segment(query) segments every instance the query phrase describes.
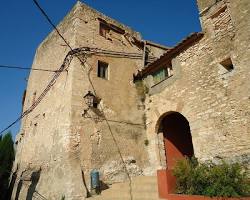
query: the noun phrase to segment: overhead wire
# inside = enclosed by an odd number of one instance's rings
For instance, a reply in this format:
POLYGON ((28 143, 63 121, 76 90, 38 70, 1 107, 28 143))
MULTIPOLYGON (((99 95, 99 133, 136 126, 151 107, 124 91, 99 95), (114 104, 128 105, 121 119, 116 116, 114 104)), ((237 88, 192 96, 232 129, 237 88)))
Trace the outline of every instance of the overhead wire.
POLYGON ((4 65, 0 65, 0 69, 9 69, 24 70, 38 71, 51 72, 58 72, 58 70, 51 70, 47 69, 35 68, 22 67, 16 66, 4 65))
MULTIPOLYGON (((75 55, 78 58, 83 66, 86 62, 82 60, 80 56, 81 54, 100 55, 112 56, 119 57, 135 59, 140 59, 142 58, 142 54, 136 53, 127 53, 115 51, 99 49, 100 48, 95 48, 83 47, 75 49, 72 48, 67 41, 61 34, 57 28, 50 19, 46 13, 41 7, 36 0, 32 0, 38 8, 46 18, 51 26, 54 28, 57 33, 62 39, 69 48, 70 50, 66 56, 63 62, 63 63, 59 69, 54 71, 52 69, 51 71, 55 72, 52 79, 35 102, 26 110, 13 122, 1 131, 0 134, 1 135, 7 130, 19 121, 25 116, 27 115, 34 110, 34 109, 41 101, 46 95, 50 89, 54 84, 57 78, 60 76, 61 72, 65 70, 69 65, 69 64, 75 55)), ((124 168, 128 176, 130 183, 130 187, 131 185, 131 178, 127 169, 126 164, 121 153, 120 149, 111 129, 111 127, 109 124, 108 120, 105 115, 104 117, 104 121, 105 120, 107 124, 112 137, 118 150, 118 152, 124 165, 124 168)), ((90 83, 94 93, 96 95, 95 87, 94 86, 89 76, 88 75, 90 83)), ((40 70, 35 68, 34 68, 34 70, 40 70)), ((132 198, 132 193, 131 195, 131 200, 132 198)))
POLYGON ((73 57, 71 51, 66 55, 66 56, 63 62, 63 63, 57 71, 58 72, 54 73, 52 78, 47 85, 40 95, 27 110, 26 110, 13 122, 5 128, 0 131, 0 135, 1 135, 11 127, 18 122, 25 116, 34 110, 35 108, 42 100, 56 81, 56 80, 60 75, 62 72, 71 61, 71 60, 73 57))
POLYGON ((40 7, 39 3, 35 0, 32 1, 35 3, 35 4, 45 17, 53 28, 54 28, 55 31, 56 29, 57 34, 61 37, 67 46, 69 47, 72 52, 73 50, 69 44, 61 34, 57 28, 50 19, 49 17, 44 10, 40 7))
MULTIPOLYGON (((134 123, 127 121, 121 121, 109 119, 107 119, 107 121, 121 124, 125 124, 135 126, 140 126, 144 128, 145 124, 134 123)), ((103 118, 102 118, 95 119, 98 121, 102 121, 106 119, 103 118)), ((85 117, 87 116, 83 117, 86 118, 93 119, 93 117, 87 117, 89 116, 85 117)))
MULTIPOLYGON (((130 190, 130 196, 131 200, 133 199, 132 193, 131 178, 128 171, 125 161, 123 157, 119 146, 113 133, 111 129, 111 127, 108 121, 107 120, 105 115, 104 114, 104 118, 106 122, 108 127, 111 134, 111 136, 117 148, 118 152, 119 155, 123 163, 124 167, 124 169, 127 175, 129 180, 130 190)), ((46 18, 52 27, 54 27, 54 28, 58 34, 64 41, 67 46, 72 50, 74 50, 73 49, 66 40, 60 33, 56 26, 55 26, 46 13, 41 7, 38 3, 37 0, 33 0, 34 2, 42 13, 46 18)), ((89 80, 94 93, 96 96, 96 91, 92 82, 90 79, 89 75, 88 73, 89 80)), ((79 56, 75 56, 78 58, 82 65, 84 65, 84 63, 79 56)))
MULTIPOLYGON (((84 62, 80 57, 80 55, 84 54, 97 55, 104 55, 121 58, 129 58, 140 59, 141 55, 139 54, 127 53, 115 51, 99 49, 97 48, 81 47, 68 52, 68 53, 64 59, 63 63, 59 69, 54 71, 53 77, 49 83, 38 98, 27 110, 22 113, 20 117, 19 117, 10 124, 7 127, 0 131, 0 135, 1 135, 7 130, 19 121, 25 116, 31 112, 41 101, 53 85, 62 72, 66 71, 69 64, 73 58, 73 56, 75 56, 81 61, 82 65, 84 62)), ((94 92, 96 96, 96 91, 95 91, 93 83, 91 83, 91 85, 94 91, 94 92)), ((89 80, 91 82, 90 77, 89 80)), ((72 49, 71 46, 70 49, 72 49)))

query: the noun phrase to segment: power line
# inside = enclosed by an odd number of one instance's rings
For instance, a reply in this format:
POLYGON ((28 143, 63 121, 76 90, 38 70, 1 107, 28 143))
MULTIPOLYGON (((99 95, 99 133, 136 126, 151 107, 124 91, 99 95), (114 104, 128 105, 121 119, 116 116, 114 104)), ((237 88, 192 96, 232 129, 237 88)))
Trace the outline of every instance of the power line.
MULTIPOLYGON (((146 125, 142 124, 134 123, 127 121, 121 121, 109 119, 106 118, 107 121, 121 124, 125 124, 135 126, 139 126, 143 127, 146 125)), ((84 118, 86 118, 93 119, 97 121, 101 121, 105 120, 105 119, 101 117, 102 118, 95 118, 87 116, 84 116, 84 118)))
POLYGON ((69 47, 72 52, 73 50, 69 44, 66 40, 61 34, 58 30, 57 28, 50 19, 48 15, 46 13, 41 7, 37 1, 35 0, 32 1, 35 3, 35 4, 45 17, 53 28, 55 29, 58 34, 63 40, 68 47, 69 47))
MULTIPOLYGON (((106 50, 95 48, 84 47, 76 49, 73 49, 66 40, 60 33, 59 31, 42 8, 40 6, 36 0, 33 0, 36 5, 42 13, 46 18, 50 24, 56 31, 58 34, 63 40, 68 47, 69 47, 71 51, 69 51, 64 60, 63 63, 59 69, 59 70, 54 71, 55 73, 53 77, 49 83, 38 98, 27 110, 23 112, 21 116, 19 117, 12 123, 7 127, 0 132, 0 135, 19 121, 25 116, 27 115, 34 110, 34 109, 42 100, 46 95, 50 89, 54 84, 56 80, 60 75, 63 70, 68 67, 74 55, 78 58, 82 65, 85 65, 86 61, 86 56, 84 60, 84 62, 79 55, 83 54, 86 55, 87 53, 91 55, 94 54, 110 56, 127 58, 134 59, 140 59, 142 58, 142 54, 136 53, 127 53, 114 51, 106 50)), ((131 179, 124 160, 117 142, 115 137, 114 136, 110 126, 107 118, 104 115, 104 120, 106 121, 107 125, 116 146, 118 150, 119 155, 123 163, 125 171, 128 176, 130 184, 130 194, 132 200, 132 196, 131 179)), ((93 83, 88 74, 89 81, 93 90, 93 91, 96 96, 96 92, 93 83)))
MULTIPOLYGON (((68 52, 68 53, 64 59, 63 63, 59 69, 54 71, 52 69, 51 71, 55 72, 52 79, 38 98, 27 110, 23 112, 21 116, 19 117, 13 122, 5 128, 1 130, 0 135, 14 125, 19 121, 25 116, 31 112, 32 112, 34 108, 38 105, 45 96, 61 73, 62 72, 66 70, 70 63, 73 57, 74 56, 75 56, 80 60, 81 64, 85 64, 84 63, 80 57, 82 54, 86 55, 87 53, 91 55, 103 55, 121 58, 140 59, 141 59, 141 54, 135 53, 128 53, 116 51, 106 50, 97 48, 83 47, 79 47, 81 48, 73 49, 73 50, 68 52)), ((94 91, 95 95, 97 95, 96 94, 93 83, 91 81, 89 77, 89 80, 94 91)), ((12 67, 14 66, 10 66, 8 67, 12 67)))
POLYGON ((54 73, 52 78, 40 95, 30 107, 26 110, 13 122, 5 128, 2 131, 1 129, 0 135, 1 135, 11 127, 18 122, 24 117, 34 110, 36 107, 42 100, 46 95, 50 89, 55 83, 57 79, 64 70, 70 63, 73 58, 73 55, 71 50, 66 56, 62 64, 58 70, 54 73))
MULTIPOLYGON (((124 168, 125 172, 127 175, 129 180, 130 192, 130 196, 131 200, 133 200, 132 189, 132 181, 130 176, 124 159, 123 158, 120 148, 113 133, 111 129, 111 127, 105 115, 104 114, 104 118, 106 122, 112 138, 114 142, 116 147, 117 147, 118 153, 122 161, 124 168)), ((60 33, 56 26, 54 25, 46 13, 40 6, 36 0, 33 0, 34 2, 42 13, 46 18, 48 21, 54 28, 58 34, 63 40, 68 47, 73 51, 73 49, 66 40, 60 33)), ((93 84, 89 76, 89 73, 87 73, 91 86, 95 95, 96 95, 96 92, 93 84)), ((84 63, 78 55, 75 56, 79 59, 79 60, 84 67, 85 61, 84 63)))
POLYGON ((58 72, 58 70, 51 70, 47 69, 33 68, 22 67, 16 66, 2 65, 0 65, 0 69, 10 69, 25 70, 30 70, 37 71, 52 72, 58 72))

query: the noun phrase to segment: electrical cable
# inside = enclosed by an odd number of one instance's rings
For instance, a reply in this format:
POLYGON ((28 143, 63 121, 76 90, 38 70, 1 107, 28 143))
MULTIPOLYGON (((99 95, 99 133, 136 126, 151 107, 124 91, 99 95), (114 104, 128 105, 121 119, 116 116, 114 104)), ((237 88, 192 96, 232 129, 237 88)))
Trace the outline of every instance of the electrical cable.
MULTIPOLYGON (((120 52, 116 51, 106 50, 95 48, 84 47, 76 49, 73 49, 66 40, 60 33, 59 31, 42 8, 40 6, 36 0, 33 0, 36 5, 42 13, 46 18, 50 24, 56 31, 61 38, 62 38, 65 43, 70 49, 72 51, 69 51, 64 60, 63 63, 59 69, 54 71, 52 69, 51 71, 55 72, 52 79, 35 102, 25 111, 24 111, 20 117, 19 117, 12 123, 0 132, 0 135, 19 121, 25 116, 27 115, 34 110, 34 109, 41 101, 45 96, 50 89, 54 84, 56 80, 60 75, 62 71, 66 69, 68 67, 67 65, 73 58, 74 55, 78 58, 82 65, 84 65, 86 60, 84 62, 80 57, 81 54, 100 55, 113 56, 117 57, 121 57, 135 59, 140 59, 142 58, 142 54, 134 53, 128 53, 120 52)), ((104 117, 116 146, 117 146, 118 152, 124 165, 124 168, 129 179, 130 183, 130 187, 132 190, 131 185, 131 178, 127 169, 126 164, 124 160, 117 142, 113 134, 107 118, 104 115, 104 117)), ((96 96, 96 92, 93 84, 89 76, 90 75, 88 75, 90 83, 92 87, 94 93, 96 96)), ((130 191, 131 198, 132 200, 132 194, 130 191)), ((34 70, 38 70, 40 69, 36 69, 34 70)))
MULTIPOLYGON (((64 59, 63 63, 59 69, 52 72, 55 72, 52 79, 38 98, 31 106, 30 108, 23 112, 21 116, 19 117, 13 122, 5 128, 4 129, 0 131, 0 135, 11 127, 19 121, 25 116, 31 112, 41 101, 53 85, 61 73, 62 72, 66 71, 68 65, 73 58, 77 53, 77 55, 76 57, 82 62, 80 63, 85 63, 80 59, 79 55, 86 54, 86 53, 100 55, 100 54, 113 56, 118 57, 123 57, 128 58, 126 57, 132 58, 130 57, 140 59, 140 54, 127 53, 114 51, 105 50, 96 48, 82 47, 77 49, 73 49, 73 50, 68 52, 68 53, 64 59)), ((95 94, 96 94, 93 84, 91 84, 95 94)), ((89 81, 91 81, 90 79, 89 77, 89 81)))
MULTIPOLYGON (((140 126, 144 127, 146 125, 142 124, 139 124, 126 121, 121 121, 115 120, 107 119, 107 121, 117 123, 130 125, 135 126, 140 126)), ((94 117, 88 117, 84 116, 84 118, 94 119, 92 118, 94 117)), ((106 120, 103 118, 98 118, 98 120, 106 120)))
MULTIPOLYGON (((116 140, 111 129, 111 127, 104 114, 104 117, 109 129, 114 142, 118 150, 118 152, 122 161, 124 165, 124 168, 129 180, 130 190, 130 194, 131 200, 133 200, 132 191, 131 182, 131 178, 129 174, 128 170, 126 166, 126 164, 121 153, 120 149, 116 140)), ((42 13, 46 18, 48 21, 54 28, 59 35, 64 41, 67 46, 73 51, 73 50, 69 44, 63 36, 62 36, 57 28, 52 22, 48 16, 45 12, 40 6, 36 0, 33 0, 34 2, 42 13)), ((96 92, 93 84, 91 80, 89 79, 94 93, 96 96, 96 92)), ((84 62, 81 60, 79 56, 75 56, 78 58, 82 65, 84 65, 84 62)), ((88 73, 88 76, 90 79, 89 75, 88 73)))
POLYGON ((45 17, 52 26, 54 29, 63 40, 68 47, 69 47, 72 52, 73 50, 69 44, 65 39, 60 33, 57 28, 50 19, 44 10, 40 7, 39 3, 35 0, 32 1, 35 3, 35 4, 45 17))
POLYGON ((0 65, 0 69, 10 69, 25 70, 30 70, 37 71, 52 72, 58 72, 58 70, 51 70, 47 69, 33 68, 22 67, 16 66, 2 65, 0 65))
POLYGON ((7 130, 22 119, 23 117, 27 115, 35 109, 36 107, 42 100, 46 95, 50 89, 54 84, 56 81, 56 80, 60 75, 62 71, 63 71, 73 58, 72 51, 70 51, 66 56, 63 62, 63 63, 57 71, 53 76, 52 78, 46 87, 42 92, 38 98, 30 107, 26 110, 13 122, 5 128, 4 129, 0 131, 0 136, 7 130))

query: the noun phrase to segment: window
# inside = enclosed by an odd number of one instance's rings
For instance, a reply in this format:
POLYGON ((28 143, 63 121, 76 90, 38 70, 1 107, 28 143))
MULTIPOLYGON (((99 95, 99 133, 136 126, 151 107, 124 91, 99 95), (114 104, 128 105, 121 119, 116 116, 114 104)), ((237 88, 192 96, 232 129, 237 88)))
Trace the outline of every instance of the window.
POLYGON ((108 79, 108 63, 102 62, 103 61, 98 61, 98 68, 97 73, 98 77, 105 79, 108 79))
POLYGON ((155 85, 156 84, 164 80, 168 77, 168 71, 164 68, 163 68, 159 70, 153 74, 152 73, 153 77, 153 81, 155 85))
POLYGON ((234 68, 231 58, 230 57, 226 59, 220 63, 227 71, 227 72, 231 72, 234 68))
POLYGON ((100 22, 99 30, 99 34, 104 37, 107 38, 107 35, 110 31, 110 27, 109 29, 108 25, 104 24, 105 23, 100 22))
POLYGON ((93 102, 93 108, 98 108, 98 102, 94 101, 96 102, 93 102))
POLYGON ((121 28, 113 24, 109 23, 106 21, 100 18, 98 18, 99 20, 99 34, 107 39, 110 39, 111 41, 110 34, 112 30, 112 33, 115 33, 123 35, 125 34, 125 30, 124 30, 121 28))

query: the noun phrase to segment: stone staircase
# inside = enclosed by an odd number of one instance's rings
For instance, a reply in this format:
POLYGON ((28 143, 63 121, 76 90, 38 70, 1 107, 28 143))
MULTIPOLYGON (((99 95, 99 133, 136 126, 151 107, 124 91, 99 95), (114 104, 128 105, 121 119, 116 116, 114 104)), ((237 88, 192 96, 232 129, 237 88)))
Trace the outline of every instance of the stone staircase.
POLYGON ((88 198, 88 200, 159 200, 158 193, 157 178, 154 176, 140 176, 138 177, 133 177, 132 180, 131 184, 132 192, 132 196, 133 198, 131 199, 130 194, 130 188, 129 183, 128 181, 123 183, 117 183, 112 185, 107 189, 102 191, 100 195, 98 195, 88 198))

